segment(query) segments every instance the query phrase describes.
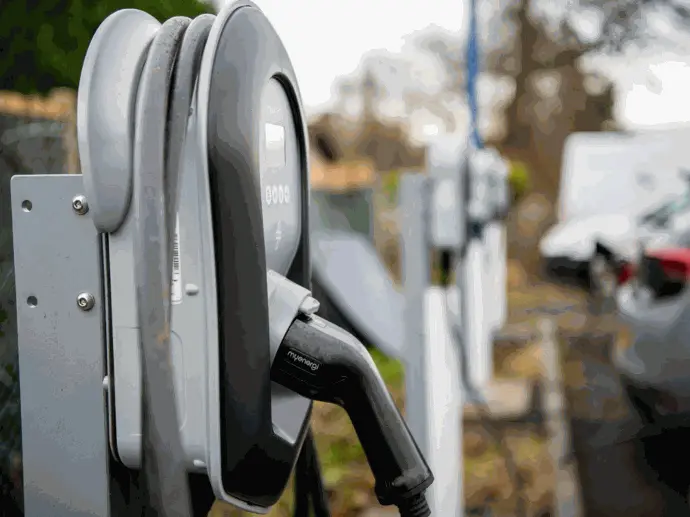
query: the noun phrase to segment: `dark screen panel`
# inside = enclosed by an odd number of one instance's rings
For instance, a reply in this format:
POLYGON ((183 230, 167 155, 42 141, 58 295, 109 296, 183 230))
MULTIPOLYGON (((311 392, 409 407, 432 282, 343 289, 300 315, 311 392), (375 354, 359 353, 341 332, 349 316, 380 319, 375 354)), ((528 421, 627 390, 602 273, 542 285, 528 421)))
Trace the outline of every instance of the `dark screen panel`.
POLYGON ((368 188, 344 192, 312 191, 311 197, 312 207, 312 224, 315 229, 353 231, 364 236, 373 243, 373 190, 368 188))

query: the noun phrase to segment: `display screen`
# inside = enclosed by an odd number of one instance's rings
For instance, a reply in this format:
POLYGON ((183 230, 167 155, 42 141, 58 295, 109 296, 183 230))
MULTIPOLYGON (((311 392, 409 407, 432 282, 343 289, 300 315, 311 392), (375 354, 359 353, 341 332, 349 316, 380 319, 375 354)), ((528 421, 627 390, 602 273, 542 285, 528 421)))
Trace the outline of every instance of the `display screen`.
POLYGON ((264 91, 260 130, 262 140, 260 153, 261 161, 260 180, 267 267, 283 275, 287 273, 298 249, 301 233, 301 218, 302 158, 296 124, 290 102, 285 90, 279 81, 272 79, 267 84, 264 91))
POLYGON ((265 123, 265 133, 266 167, 273 168, 284 167, 286 164, 286 148, 285 129, 283 126, 271 123, 265 123))

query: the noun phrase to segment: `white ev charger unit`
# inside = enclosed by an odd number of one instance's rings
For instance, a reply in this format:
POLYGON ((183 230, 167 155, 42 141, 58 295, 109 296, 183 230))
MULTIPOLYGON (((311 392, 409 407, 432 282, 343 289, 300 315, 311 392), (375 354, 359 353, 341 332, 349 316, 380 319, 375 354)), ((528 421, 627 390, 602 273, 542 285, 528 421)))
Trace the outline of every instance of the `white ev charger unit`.
POLYGON ((510 198, 508 182, 509 170, 508 164, 495 149, 491 148, 474 149, 470 156, 472 170, 482 184, 478 186, 478 194, 488 210, 476 210, 482 214, 478 221, 483 225, 484 251, 482 262, 485 275, 485 289, 488 294, 485 298, 485 311, 488 321, 491 338, 504 326, 507 315, 507 251, 505 218, 510 207, 510 198))
POLYGON ((463 209, 468 226, 468 239, 460 260, 461 270, 456 278, 461 300, 461 326, 464 330, 468 354, 470 382, 476 389, 485 390, 493 375, 493 336, 505 323, 507 304, 505 227, 503 222, 509 206, 507 165, 494 149, 470 149, 463 169, 467 195, 463 209))

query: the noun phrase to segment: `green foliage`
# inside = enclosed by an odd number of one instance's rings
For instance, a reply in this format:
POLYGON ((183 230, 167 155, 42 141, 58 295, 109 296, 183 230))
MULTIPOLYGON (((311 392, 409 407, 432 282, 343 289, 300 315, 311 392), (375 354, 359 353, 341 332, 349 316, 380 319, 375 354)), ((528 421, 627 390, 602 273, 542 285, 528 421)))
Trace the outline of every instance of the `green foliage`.
POLYGON ((322 463, 325 486, 336 486, 347 476, 349 468, 353 464, 363 464, 365 460, 363 456, 363 451, 359 442, 349 433, 338 437, 329 443, 329 447, 320 453, 320 459, 322 463))
POLYGON ((3 36, 2 51, 0 55, 0 90, 13 90, 25 93, 45 93, 56 87, 77 88, 83 60, 91 38, 102 21, 113 12, 126 8, 136 8, 149 13, 161 21, 177 16, 193 17, 212 11, 212 6, 194 0, 1 0, 0 5, 0 32, 3 36))
POLYGON ((401 173, 398 171, 390 171, 381 175, 382 179, 382 190, 387 201, 390 202, 394 202, 397 197, 399 186, 399 181, 401 173))
POLYGON ((524 162, 514 161, 511 164, 511 169, 509 175, 509 182, 514 201, 521 199, 528 191, 530 187, 530 171, 528 167, 524 162))
POLYGON ((382 377, 390 389, 396 390, 402 388, 404 377, 404 370, 402 364, 397 360, 390 358, 379 351, 371 348, 370 353, 382 377))

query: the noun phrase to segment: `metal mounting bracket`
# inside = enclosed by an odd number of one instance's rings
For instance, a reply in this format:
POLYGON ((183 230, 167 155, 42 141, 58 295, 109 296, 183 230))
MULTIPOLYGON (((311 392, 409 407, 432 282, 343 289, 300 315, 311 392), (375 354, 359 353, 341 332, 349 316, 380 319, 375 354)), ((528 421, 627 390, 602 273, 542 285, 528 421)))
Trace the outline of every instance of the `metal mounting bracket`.
POLYGON ((102 281, 101 241, 88 212, 88 199, 83 198, 84 188, 81 175, 13 176, 11 183, 21 400, 25 513, 27 517, 109 517, 109 458, 104 388, 104 295, 102 281))

